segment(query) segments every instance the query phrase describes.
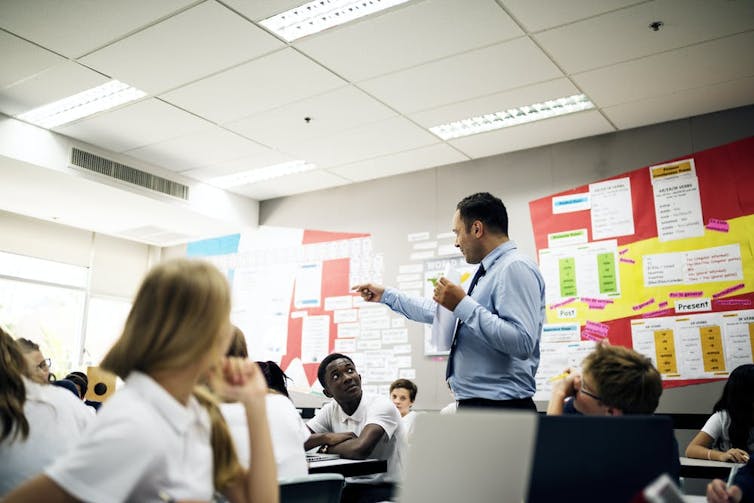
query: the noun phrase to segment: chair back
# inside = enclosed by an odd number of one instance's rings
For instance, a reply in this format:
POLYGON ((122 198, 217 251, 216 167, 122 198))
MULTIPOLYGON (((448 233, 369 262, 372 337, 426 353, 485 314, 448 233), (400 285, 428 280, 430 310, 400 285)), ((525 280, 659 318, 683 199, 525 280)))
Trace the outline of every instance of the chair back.
POLYGON ((305 476, 282 479, 279 482, 281 503, 339 503, 345 482, 343 475, 332 473, 325 473, 321 474, 310 474, 305 476))

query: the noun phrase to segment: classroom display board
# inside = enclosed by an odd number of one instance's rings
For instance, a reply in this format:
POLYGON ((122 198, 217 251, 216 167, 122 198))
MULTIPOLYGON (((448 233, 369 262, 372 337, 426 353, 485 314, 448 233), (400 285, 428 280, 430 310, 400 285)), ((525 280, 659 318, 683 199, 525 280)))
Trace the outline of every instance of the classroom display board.
POLYGON ((347 353, 354 361, 362 377, 364 391, 387 396, 390 383, 399 377, 415 378, 405 319, 394 314, 384 305, 365 302, 350 290, 352 285, 367 281, 382 282, 383 270, 382 255, 373 251, 371 235, 268 227, 261 227, 258 231, 189 243, 186 255, 206 259, 226 273, 232 288, 233 302, 231 319, 245 334, 251 359, 260 361, 273 360, 292 378, 294 389, 317 392, 322 389, 317 380, 318 363, 330 352, 347 353))
POLYGON ((537 379, 539 397, 549 394, 549 378, 560 373, 565 366, 578 364, 598 340, 631 347, 651 358, 662 375, 665 388, 724 378, 738 365, 752 362, 754 347, 754 261, 751 241, 754 236, 754 137, 636 170, 529 202, 540 267, 546 283, 547 310, 541 345, 542 359, 537 379))

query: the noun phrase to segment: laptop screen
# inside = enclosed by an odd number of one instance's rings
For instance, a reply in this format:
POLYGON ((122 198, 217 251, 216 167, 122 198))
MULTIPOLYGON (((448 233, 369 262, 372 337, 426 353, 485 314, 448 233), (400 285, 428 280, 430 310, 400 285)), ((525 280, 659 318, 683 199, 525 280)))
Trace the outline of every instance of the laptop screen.
POLYGON ((680 465, 671 422, 668 417, 652 416, 589 417, 583 416, 541 416, 540 420, 528 499, 532 503, 573 500, 583 502, 628 502, 651 482, 663 473, 668 473, 674 480, 678 480, 680 465))

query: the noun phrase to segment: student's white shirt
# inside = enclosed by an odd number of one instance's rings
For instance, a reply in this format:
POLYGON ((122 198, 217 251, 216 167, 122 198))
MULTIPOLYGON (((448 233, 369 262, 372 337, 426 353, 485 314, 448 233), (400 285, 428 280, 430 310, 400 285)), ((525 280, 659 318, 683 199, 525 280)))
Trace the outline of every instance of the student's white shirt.
POLYGON ((367 424, 375 424, 381 427, 386 432, 368 457, 387 460, 388 469, 386 474, 380 474, 364 477, 356 477, 348 479, 360 482, 399 482, 402 478, 407 443, 405 429, 400 414, 395 406, 387 397, 364 394, 356 411, 350 417, 346 414, 337 402, 333 400, 320 409, 312 419, 308 421, 307 426, 315 433, 337 432, 335 433, 352 432, 359 436, 367 424))
MULTIPOLYGON (((701 430, 713 438, 713 442, 712 447, 723 452, 733 448, 730 438, 729 433, 731 422, 729 414, 724 410, 713 413, 707 421, 701 430)), ((754 453, 754 428, 749 433, 747 440, 747 450, 754 453)))
POLYGON ((66 455, 58 459, 45 473, 72 496, 84 501, 109 502, 129 501, 138 502, 158 502, 168 500, 210 500, 213 494, 212 453, 210 442, 211 425, 208 413, 192 395, 186 407, 176 400, 152 378, 134 370, 125 381, 125 386, 111 397, 102 407, 85 438, 66 455))
POLYGON ((26 399, 23 410, 29 425, 29 435, 24 441, 18 435, 12 442, 8 437, 0 443, 0 497, 6 494, 26 480, 38 474, 56 459, 67 452, 79 439, 88 425, 95 418, 87 411, 87 407, 67 390, 49 385, 41 385, 23 377, 26 391, 26 399))
POLYGON ((457 401, 456 403, 455 401, 450 403, 441 409, 439 413, 443 415, 449 414, 453 414, 457 412, 457 401))
MULTIPOLYGON (((266 410, 279 479, 308 475, 308 468, 305 455, 304 444, 311 434, 290 399, 280 394, 269 393, 266 398, 266 410)), ((227 423, 236 448, 239 461, 244 467, 248 467, 250 462, 248 425, 244 406, 237 403, 223 403, 220 408, 227 423)))
POLYGON ((404 416, 402 416, 402 422, 403 422, 407 437, 410 441, 411 436, 413 435, 415 420, 417 416, 417 412, 411 410, 404 416))

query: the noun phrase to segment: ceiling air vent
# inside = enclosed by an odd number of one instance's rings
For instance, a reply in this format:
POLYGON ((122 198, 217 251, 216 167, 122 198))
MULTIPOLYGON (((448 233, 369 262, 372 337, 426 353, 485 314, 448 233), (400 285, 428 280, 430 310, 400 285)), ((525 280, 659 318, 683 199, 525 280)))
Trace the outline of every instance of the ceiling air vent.
POLYGON ((108 159, 73 147, 71 158, 72 165, 122 181, 185 200, 189 199, 189 186, 163 178, 108 159))

